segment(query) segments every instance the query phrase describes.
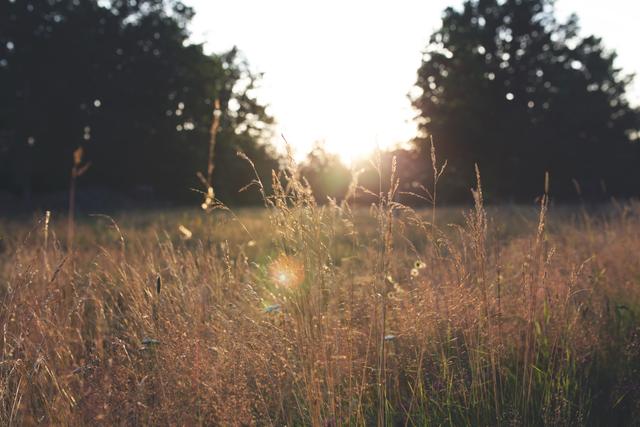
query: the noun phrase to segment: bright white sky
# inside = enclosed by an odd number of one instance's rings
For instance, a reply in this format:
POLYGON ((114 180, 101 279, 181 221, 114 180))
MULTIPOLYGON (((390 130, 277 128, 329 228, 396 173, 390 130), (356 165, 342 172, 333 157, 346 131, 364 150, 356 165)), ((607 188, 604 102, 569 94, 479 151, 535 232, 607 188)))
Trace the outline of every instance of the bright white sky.
MULTIPOLYGON (((282 133, 293 147, 298 158, 302 158, 317 141, 324 141, 326 147, 348 161, 363 155, 379 146, 384 147, 407 141, 414 135, 413 112, 406 96, 415 81, 423 50, 431 33, 438 27, 442 10, 447 6, 461 4, 461 0, 398 0, 394 1, 364 0, 328 0, 318 1, 284 0, 236 0, 230 1, 200 0, 184 0, 197 11, 191 30, 194 41, 205 42, 206 51, 221 52, 235 45, 244 52, 253 70, 264 73, 258 99, 270 106, 270 112, 278 121, 278 133, 282 133)), ((602 36, 607 47, 615 49, 619 52, 619 65, 629 72, 640 73, 640 56, 636 47, 640 37, 640 0, 557 0, 557 8, 560 18, 576 11, 581 20, 583 32, 602 36)), ((633 87, 632 100, 636 104, 640 103, 640 82, 633 87)))

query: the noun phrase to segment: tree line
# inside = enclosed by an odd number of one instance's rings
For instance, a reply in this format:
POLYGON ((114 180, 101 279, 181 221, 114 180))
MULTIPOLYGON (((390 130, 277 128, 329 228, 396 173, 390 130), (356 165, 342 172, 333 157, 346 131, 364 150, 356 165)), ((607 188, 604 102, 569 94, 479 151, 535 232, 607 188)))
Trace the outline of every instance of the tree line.
MULTIPOLYGON (((228 203, 256 203, 258 194, 237 191, 253 179, 251 167, 235 153, 242 151, 252 159, 265 184, 282 161, 270 145, 274 120, 253 93, 259 79, 238 50, 206 55, 201 45, 189 43, 188 25, 195 12, 178 0, 50 0, 39 2, 4 2, 0 4, 0 188, 21 195, 66 189, 74 151, 81 146, 91 167, 82 178, 82 185, 128 192, 153 190, 153 196, 186 203, 201 197, 188 189, 201 187, 195 172, 205 170, 214 99, 219 100, 222 114, 215 154, 214 186, 218 197, 228 203)), ((416 83, 409 96, 416 113, 417 133, 411 150, 394 150, 382 154, 382 171, 366 162, 354 168, 363 170, 361 185, 378 192, 379 171, 388 178, 391 157, 396 156, 404 195, 432 186, 431 143, 435 142, 439 158, 449 161, 439 191, 444 201, 466 200, 478 165, 490 200, 529 201, 542 191, 545 172, 551 176, 551 196, 561 199, 638 195, 640 179, 640 112, 629 104, 627 93, 633 77, 616 68, 616 54, 599 37, 581 34, 576 15, 563 22, 556 19, 553 0, 466 0, 461 7, 446 9, 422 56, 416 83)), ((334 156, 317 146, 300 167, 320 201, 344 197, 353 174, 334 156)))

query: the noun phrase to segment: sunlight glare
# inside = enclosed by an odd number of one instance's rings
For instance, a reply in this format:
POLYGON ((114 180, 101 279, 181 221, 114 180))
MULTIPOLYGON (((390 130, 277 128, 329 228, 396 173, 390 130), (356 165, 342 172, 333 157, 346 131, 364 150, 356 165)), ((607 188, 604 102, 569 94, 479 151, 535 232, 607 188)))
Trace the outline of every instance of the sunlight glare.
POLYGON ((298 260, 293 257, 285 255, 281 255, 269 265, 269 271, 271 279, 277 286, 285 288, 295 288, 302 284, 304 280, 304 266, 298 260))

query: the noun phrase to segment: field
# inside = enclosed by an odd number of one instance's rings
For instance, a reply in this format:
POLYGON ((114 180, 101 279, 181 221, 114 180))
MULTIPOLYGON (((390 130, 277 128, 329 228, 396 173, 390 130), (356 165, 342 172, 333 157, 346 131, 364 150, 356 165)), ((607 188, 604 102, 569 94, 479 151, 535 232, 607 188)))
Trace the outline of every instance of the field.
POLYGON ((66 217, 39 213, 28 219, 5 219, 0 222, 0 295, 1 307, 0 425, 318 425, 632 425, 640 415, 640 331, 637 315, 640 305, 640 205, 629 202, 589 210, 581 206, 555 207, 544 196, 537 205, 483 207, 481 190, 475 192, 475 206, 416 211, 393 202, 393 192, 381 195, 371 208, 350 208, 348 203, 318 206, 300 183, 278 188, 264 209, 130 212, 103 216, 77 215, 72 248, 67 241, 66 217))

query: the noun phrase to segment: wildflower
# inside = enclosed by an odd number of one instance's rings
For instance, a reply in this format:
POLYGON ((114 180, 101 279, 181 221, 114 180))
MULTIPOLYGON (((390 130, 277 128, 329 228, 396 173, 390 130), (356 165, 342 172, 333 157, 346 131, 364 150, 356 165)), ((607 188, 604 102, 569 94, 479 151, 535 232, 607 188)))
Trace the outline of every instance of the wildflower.
POLYGON ((415 268, 419 270, 421 269, 425 269, 426 268, 426 264, 420 260, 417 260, 414 265, 415 268))
POLYGON ((272 305, 265 307, 263 311, 266 313, 280 312, 281 307, 279 304, 275 304, 273 305, 272 305))
POLYGON ((413 268, 410 273, 413 278, 417 277, 419 274, 419 270, 417 268, 413 268))
POLYGON ((250 247, 254 247, 256 244, 255 240, 251 240, 247 242, 247 246, 250 247))

